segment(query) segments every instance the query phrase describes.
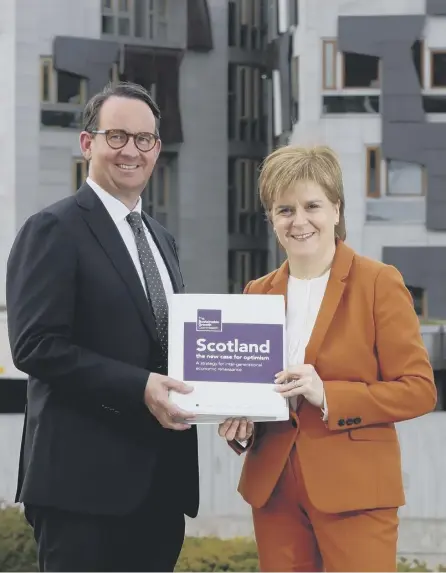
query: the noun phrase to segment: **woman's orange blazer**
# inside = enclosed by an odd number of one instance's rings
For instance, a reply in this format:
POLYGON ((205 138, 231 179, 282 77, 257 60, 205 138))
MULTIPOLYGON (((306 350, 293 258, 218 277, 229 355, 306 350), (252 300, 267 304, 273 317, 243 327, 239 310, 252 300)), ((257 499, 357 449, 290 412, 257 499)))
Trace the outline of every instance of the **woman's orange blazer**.
MULTIPOLYGON (((248 447, 238 490, 251 506, 258 508, 264 505, 270 497, 295 443, 299 457, 306 489, 313 505, 322 512, 335 513, 373 508, 397 507, 405 504, 399 445, 394 423, 423 415, 434 409, 437 397, 432 368, 420 332, 419 320, 414 310, 411 295, 405 286, 401 275, 394 267, 360 256, 342 242, 338 241, 327 289, 305 355, 305 363, 313 365, 323 381, 328 409, 328 421, 324 423, 320 410, 303 399, 287 421, 255 424, 253 444, 248 447)), ((289 267, 286 261, 278 270, 248 284, 244 291, 248 294, 283 294, 286 300, 289 267)), ((241 450, 231 443, 239 454, 241 450)))

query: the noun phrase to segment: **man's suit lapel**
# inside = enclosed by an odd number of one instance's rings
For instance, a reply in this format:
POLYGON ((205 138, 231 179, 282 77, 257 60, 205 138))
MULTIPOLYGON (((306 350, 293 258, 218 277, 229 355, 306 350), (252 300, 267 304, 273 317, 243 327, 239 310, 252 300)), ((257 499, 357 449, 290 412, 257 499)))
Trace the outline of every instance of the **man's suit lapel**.
POLYGON ((77 201, 82 209, 82 214, 86 222, 126 285, 132 298, 140 313, 144 324, 153 340, 157 340, 157 334, 155 324, 147 298, 132 260, 124 243, 112 219, 99 199, 87 184, 84 184, 76 194, 77 201))

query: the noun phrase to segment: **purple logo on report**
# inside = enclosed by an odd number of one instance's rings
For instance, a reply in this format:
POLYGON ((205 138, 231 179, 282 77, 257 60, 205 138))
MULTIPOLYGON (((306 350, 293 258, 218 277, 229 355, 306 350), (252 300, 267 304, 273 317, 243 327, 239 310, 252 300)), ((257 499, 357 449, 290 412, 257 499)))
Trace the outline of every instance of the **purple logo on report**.
POLYGON ((196 323, 184 323, 184 381, 229 382, 256 383, 273 383, 275 374, 283 368, 283 326, 279 324, 265 324, 223 323, 221 310, 198 310, 196 323))
POLYGON ((222 328, 222 310, 214 310, 206 309, 202 310, 198 309, 197 314, 196 331, 203 331, 210 332, 212 331, 217 332, 221 332, 222 328))

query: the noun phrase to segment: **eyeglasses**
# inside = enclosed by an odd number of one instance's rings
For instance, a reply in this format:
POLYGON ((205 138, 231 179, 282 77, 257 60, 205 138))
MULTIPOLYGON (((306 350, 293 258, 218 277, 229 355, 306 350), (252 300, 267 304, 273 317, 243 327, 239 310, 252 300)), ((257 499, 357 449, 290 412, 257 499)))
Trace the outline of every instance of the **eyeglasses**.
POLYGON ((129 133, 124 130, 116 129, 109 130, 93 130, 89 133, 105 135, 107 144, 112 148, 117 150, 125 147, 131 137, 133 138, 135 146, 142 152, 147 152, 153 149, 160 138, 155 134, 147 132, 135 133, 136 134, 129 133))

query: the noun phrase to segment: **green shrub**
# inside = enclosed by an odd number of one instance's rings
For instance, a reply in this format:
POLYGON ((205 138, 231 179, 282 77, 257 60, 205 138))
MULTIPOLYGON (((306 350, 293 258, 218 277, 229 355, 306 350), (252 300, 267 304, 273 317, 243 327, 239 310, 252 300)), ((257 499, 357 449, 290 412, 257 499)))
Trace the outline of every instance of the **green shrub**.
MULTIPOLYGON (((220 572, 224 571, 233 572, 254 572, 259 571, 256 545, 252 539, 240 538, 225 540, 213 537, 201 538, 190 537, 186 539, 176 567, 176 572, 220 572)), ((33 572, 38 571, 35 545, 32 530, 28 525, 21 511, 16 507, 0 507, 0 572, 33 572)), ((401 559, 398 564, 398 571, 407 572, 423 572, 432 571, 423 562, 401 559)), ((446 571, 445 567, 440 566, 436 571, 446 571)))
POLYGON ((27 572, 38 571, 35 542, 34 541, 32 530, 27 523, 21 511, 15 507, 0 507, 0 572, 27 572))
POLYGON ((211 537, 205 538, 191 538, 186 539, 176 567, 176 571, 181 572, 195 571, 196 572, 205 572, 236 571, 240 572, 249 571, 259 571, 258 564, 257 549, 254 541, 249 539, 241 538, 226 540, 211 537))

